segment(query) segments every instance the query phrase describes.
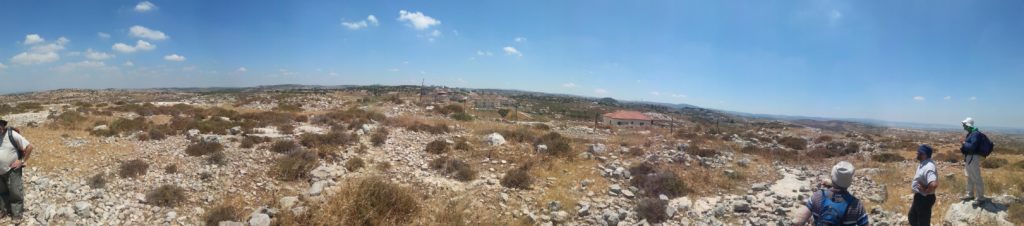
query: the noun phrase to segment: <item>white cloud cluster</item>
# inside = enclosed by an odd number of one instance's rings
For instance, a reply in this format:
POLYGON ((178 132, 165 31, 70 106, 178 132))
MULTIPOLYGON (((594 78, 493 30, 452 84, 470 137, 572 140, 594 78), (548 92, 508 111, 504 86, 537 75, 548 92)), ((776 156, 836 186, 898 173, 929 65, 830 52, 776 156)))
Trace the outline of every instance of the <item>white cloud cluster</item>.
POLYGON ((362 20, 354 22, 349 22, 343 21, 342 20, 341 25, 347 28, 352 30, 356 30, 368 27, 369 26, 379 26, 379 22, 377 18, 373 15, 369 15, 365 20, 362 20))
POLYGON ((172 55, 167 55, 163 58, 168 61, 172 61, 179 62, 184 61, 187 59, 183 56, 175 54, 170 54, 172 55))
POLYGON ((2 63, 0 63, 0 70, 5 69, 8 67, 2 63))
POLYGON ((926 100, 925 97, 921 96, 914 96, 912 99, 916 101, 922 101, 926 100))
POLYGON ((84 55, 86 59, 97 61, 101 61, 116 57, 112 54, 109 54, 104 52, 94 51, 94 50, 90 48, 89 50, 88 48, 84 55))
POLYGON ((111 37, 111 35, 107 33, 102 32, 98 32, 97 35, 99 38, 106 39, 111 37))
POLYGON ((22 43, 25 45, 30 45, 44 42, 45 41, 42 37, 37 34, 30 34, 26 35, 25 39, 22 43))
POLYGON ((424 30, 429 28, 433 26, 441 24, 441 21, 425 15, 421 12, 409 12, 405 10, 400 10, 399 13, 400 15, 398 19, 400 21, 405 21, 409 23, 409 25, 418 30, 424 30))
POLYGON ((527 41, 527 38, 523 37, 518 37, 514 38, 514 41, 518 43, 522 43, 527 41))
POLYGON ((143 38, 156 41, 164 40, 170 38, 166 34, 162 32, 157 30, 153 30, 139 25, 134 25, 129 30, 130 35, 134 37, 143 38))
POLYGON ((134 7, 134 11, 139 12, 147 12, 153 10, 157 8, 156 5, 148 1, 144 1, 139 3, 134 7))
POLYGON ((235 71, 239 73, 244 73, 248 71, 246 67, 240 67, 235 71))
POLYGON ((574 83, 569 82, 571 83, 566 83, 562 85, 563 87, 568 88, 574 88, 578 86, 574 83))
POLYGON ((83 70, 117 70, 117 67, 108 67, 104 62, 98 61, 85 60, 80 62, 73 62, 67 63, 58 67, 54 68, 55 71, 65 73, 69 72, 73 72, 83 70))
POLYGON ((132 53, 140 50, 144 51, 153 50, 157 46, 143 40, 138 40, 134 46, 129 45, 122 43, 115 43, 112 47, 113 50, 123 53, 132 53))
POLYGON ((60 59, 59 51, 63 50, 65 45, 71 41, 65 37, 61 37, 56 41, 52 43, 45 43, 45 39, 36 34, 28 34, 22 44, 31 45, 29 51, 23 52, 13 56, 10 60, 13 64, 27 65, 47 63, 56 61, 60 59))
POLYGON ((507 46, 503 48, 503 51, 508 55, 522 56, 524 55, 515 48, 510 46, 507 46))
POLYGON ((477 50, 476 54, 479 56, 492 56, 493 54, 492 52, 488 51, 477 50))
POLYGON ((608 93, 608 91, 604 89, 599 88, 594 90, 594 93, 599 95, 603 95, 608 93))

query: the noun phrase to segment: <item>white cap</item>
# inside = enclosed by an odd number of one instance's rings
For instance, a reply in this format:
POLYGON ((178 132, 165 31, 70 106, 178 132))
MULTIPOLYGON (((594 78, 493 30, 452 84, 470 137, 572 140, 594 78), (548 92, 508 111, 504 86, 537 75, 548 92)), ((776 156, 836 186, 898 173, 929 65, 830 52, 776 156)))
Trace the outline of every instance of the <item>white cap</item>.
POLYGON ((844 161, 839 162, 832 168, 831 175, 832 185, 842 188, 848 188, 852 183, 854 175, 855 168, 851 163, 844 161))
POLYGON ((967 126, 974 127, 974 121, 971 117, 967 117, 966 119, 962 121, 962 124, 967 126))

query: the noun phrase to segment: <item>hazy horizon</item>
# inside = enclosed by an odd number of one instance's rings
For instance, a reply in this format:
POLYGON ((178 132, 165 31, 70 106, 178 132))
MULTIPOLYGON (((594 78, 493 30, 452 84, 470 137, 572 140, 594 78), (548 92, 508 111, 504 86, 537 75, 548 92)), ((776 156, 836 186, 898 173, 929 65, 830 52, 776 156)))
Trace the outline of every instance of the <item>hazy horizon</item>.
POLYGON ((595 1, 527 2, 396 1, 392 2, 150 1, 103 1, 99 2, 9 1, 0 3, 0 69, 4 93, 75 88, 245 87, 281 84, 331 85, 419 85, 422 79, 428 85, 519 90, 668 103, 683 103, 709 108, 749 113, 836 118, 857 118, 948 125, 973 116, 981 126, 1024 128, 1023 105, 1024 59, 1024 16, 1018 13, 1024 2, 832 1, 754 2, 750 3, 671 1, 631 2, 595 1))

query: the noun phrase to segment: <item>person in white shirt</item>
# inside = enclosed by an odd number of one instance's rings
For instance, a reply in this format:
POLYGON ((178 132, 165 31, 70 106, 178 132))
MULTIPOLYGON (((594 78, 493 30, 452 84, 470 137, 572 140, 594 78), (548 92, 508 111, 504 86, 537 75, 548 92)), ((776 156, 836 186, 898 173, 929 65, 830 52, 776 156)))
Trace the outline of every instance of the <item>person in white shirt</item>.
POLYGON ((919 164, 911 184, 914 193, 912 205, 908 214, 908 218, 910 226, 926 225, 930 225, 931 213, 936 200, 935 192, 938 186, 937 175, 937 169, 931 158, 933 150, 928 144, 921 144, 917 151, 917 158, 919 164))
POLYGON ((0 119, 0 129, 2 129, 0 140, 0 189, 4 190, 0 194, 0 198, 3 202, 3 211, 1 213, 11 216, 12 221, 15 225, 20 224, 23 210, 24 198, 22 171, 34 147, 20 133, 13 129, 7 127, 7 122, 0 119))

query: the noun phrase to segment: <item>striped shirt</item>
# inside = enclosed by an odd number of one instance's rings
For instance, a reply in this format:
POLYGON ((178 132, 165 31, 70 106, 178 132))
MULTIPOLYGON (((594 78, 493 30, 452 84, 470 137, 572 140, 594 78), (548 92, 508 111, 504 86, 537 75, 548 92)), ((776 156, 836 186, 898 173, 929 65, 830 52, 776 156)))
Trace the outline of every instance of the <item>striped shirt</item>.
MULTIPOLYGON (((864 208, 862 202, 858 201, 855 206, 851 206, 842 221, 844 225, 856 225, 860 226, 867 225, 869 221, 868 215, 864 208)), ((823 192, 818 191, 813 193, 812 197, 807 202, 807 208, 813 213, 822 213, 824 210, 823 203, 824 199, 823 192)), ((846 190, 831 189, 826 193, 831 195, 831 200, 836 201, 845 201, 840 193, 848 193, 846 190)))

